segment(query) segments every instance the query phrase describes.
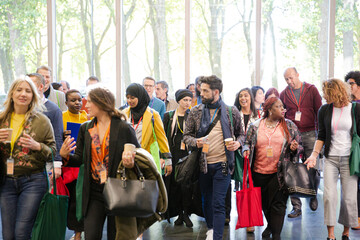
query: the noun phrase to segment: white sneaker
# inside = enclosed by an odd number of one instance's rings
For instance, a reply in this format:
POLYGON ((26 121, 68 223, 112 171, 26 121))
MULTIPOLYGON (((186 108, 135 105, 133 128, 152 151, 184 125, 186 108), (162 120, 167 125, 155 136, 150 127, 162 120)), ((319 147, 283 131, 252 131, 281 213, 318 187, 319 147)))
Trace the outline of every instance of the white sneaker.
POLYGON ((213 240, 213 229, 209 229, 206 234, 207 235, 206 240, 213 240))

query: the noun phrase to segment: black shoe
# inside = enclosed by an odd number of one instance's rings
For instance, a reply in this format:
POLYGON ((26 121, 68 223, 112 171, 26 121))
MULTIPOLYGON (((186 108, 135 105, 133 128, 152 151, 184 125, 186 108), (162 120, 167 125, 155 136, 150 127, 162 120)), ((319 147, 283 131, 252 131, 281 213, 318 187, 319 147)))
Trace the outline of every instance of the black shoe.
POLYGON ((327 238, 327 240, 336 240, 336 238, 332 239, 334 238, 327 238))
POLYGON ((268 225, 266 228, 262 233, 262 238, 270 238, 271 234, 271 231, 268 225))
POLYGON ((174 224, 177 225, 182 225, 183 223, 183 213, 180 213, 177 219, 178 220, 175 220, 174 224))
POLYGON ((293 209, 288 215, 289 218, 294 218, 299 217, 302 213, 301 209, 293 209))
POLYGON ((342 240, 350 240, 350 237, 345 235, 342 235, 342 240))
POLYGON ((318 201, 316 195, 315 197, 310 199, 309 206, 312 211, 316 211, 318 207, 318 201))
POLYGON ((188 215, 189 214, 184 213, 183 218, 183 222, 185 222, 186 227, 190 227, 189 228, 193 227, 193 224, 188 215))

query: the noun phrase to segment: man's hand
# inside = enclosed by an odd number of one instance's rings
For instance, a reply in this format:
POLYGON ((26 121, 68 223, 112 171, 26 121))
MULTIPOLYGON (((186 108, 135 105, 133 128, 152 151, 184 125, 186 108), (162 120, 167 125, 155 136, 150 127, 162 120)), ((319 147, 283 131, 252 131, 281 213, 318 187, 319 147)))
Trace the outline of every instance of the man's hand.
POLYGON ((227 150, 231 151, 235 151, 240 147, 240 143, 237 141, 233 141, 228 143, 227 144, 226 146, 227 150))

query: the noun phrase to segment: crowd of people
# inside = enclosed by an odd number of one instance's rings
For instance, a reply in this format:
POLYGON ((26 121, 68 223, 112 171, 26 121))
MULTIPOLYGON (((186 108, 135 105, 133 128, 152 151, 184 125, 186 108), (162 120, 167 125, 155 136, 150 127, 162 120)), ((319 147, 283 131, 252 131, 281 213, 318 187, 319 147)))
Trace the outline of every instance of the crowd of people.
MULTIPOLYGON (((260 85, 242 89, 236 94, 233 106, 226 105, 222 98, 223 82, 216 76, 200 76, 184 89, 177 89, 174 100, 169 97, 169 87, 166 81, 157 81, 151 77, 145 77, 141 84, 133 83, 126 87, 126 104, 119 109, 115 108, 115 95, 107 89, 95 84, 101 81, 93 75, 86 80, 86 86, 94 85, 84 96, 67 82, 53 83, 50 67, 40 66, 35 73, 28 74, 15 80, 10 87, 0 118, 0 202, 3 239, 30 239, 41 200, 48 189, 47 177, 63 178, 70 194, 67 225, 74 233, 73 239, 101 239, 106 218, 108 239, 141 239, 143 231, 138 231, 132 218, 119 218, 107 215, 102 192, 108 177, 116 177, 118 166, 121 161, 125 168, 134 168, 135 154, 124 150, 124 144, 130 143, 149 152, 153 158, 158 172, 162 174, 168 196, 168 210, 160 216, 171 224, 170 218, 175 217, 174 224, 179 226, 194 227, 189 215, 195 213, 205 218, 207 227, 206 240, 222 239, 225 225, 230 222, 231 192, 240 190, 241 182, 235 181, 231 190, 231 178, 236 164, 234 151, 240 150, 244 157, 249 157, 254 186, 261 188, 262 208, 267 224, 262 234, 262 238, 280 239, 286 213, 287 200, 290 196, 292 208, 288 218, 296 218, 302 215, 301 199, 290 195, 286 188, 280 166, 285 161, 302 161, 309 168, 320 168, 320 155, 323 155, 324 197, 324 223, 327 227, 329 240, 335 239, 334 229, 337 217, 337 182, 340 175, 341 191, 340 212, 337 222, 343 225, 342 240, 349 239, 350 228, 360 230, 360 183, 357 176, 350 174, 349 159, 351 152, 353 128, 360 134, 360 71, 350 71, 343 80, 332 78, 323 82, 322 89, 324 104, 316 85, 301 81, 295 66, 285 69, 284 78, 288 86, 281 91, 273 87, 265 91, 260 85), (177 163, 187 157, 190 152, 197 152, 198 166, 196 183, 183 184, 176 181, 175 171, 177 163), (84 168, 81 211, 83 219, 77 218, 76 185, 81 164, 84 168), (120 224, 128 224, 128 231, 118 228, 120 224)), ((315 195, 309 202, 310 210, 317 211, 319 201, 315 195)), ((250 234, 254 232, 254 227, 249 227, 245 230, 250 234)))

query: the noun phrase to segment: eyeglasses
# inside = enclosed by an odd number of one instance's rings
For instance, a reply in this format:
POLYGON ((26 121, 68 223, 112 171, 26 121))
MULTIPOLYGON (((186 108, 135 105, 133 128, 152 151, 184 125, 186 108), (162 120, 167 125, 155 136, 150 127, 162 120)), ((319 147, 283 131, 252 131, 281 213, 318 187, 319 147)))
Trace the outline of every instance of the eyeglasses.
POLYGON ((152 88, 156 86, 152 85, 143 85, 145 89, 146 88, 152 88))
POLYGON ((356 82, 347 82, 352 86, 354 84, 356 84, 356 82))

